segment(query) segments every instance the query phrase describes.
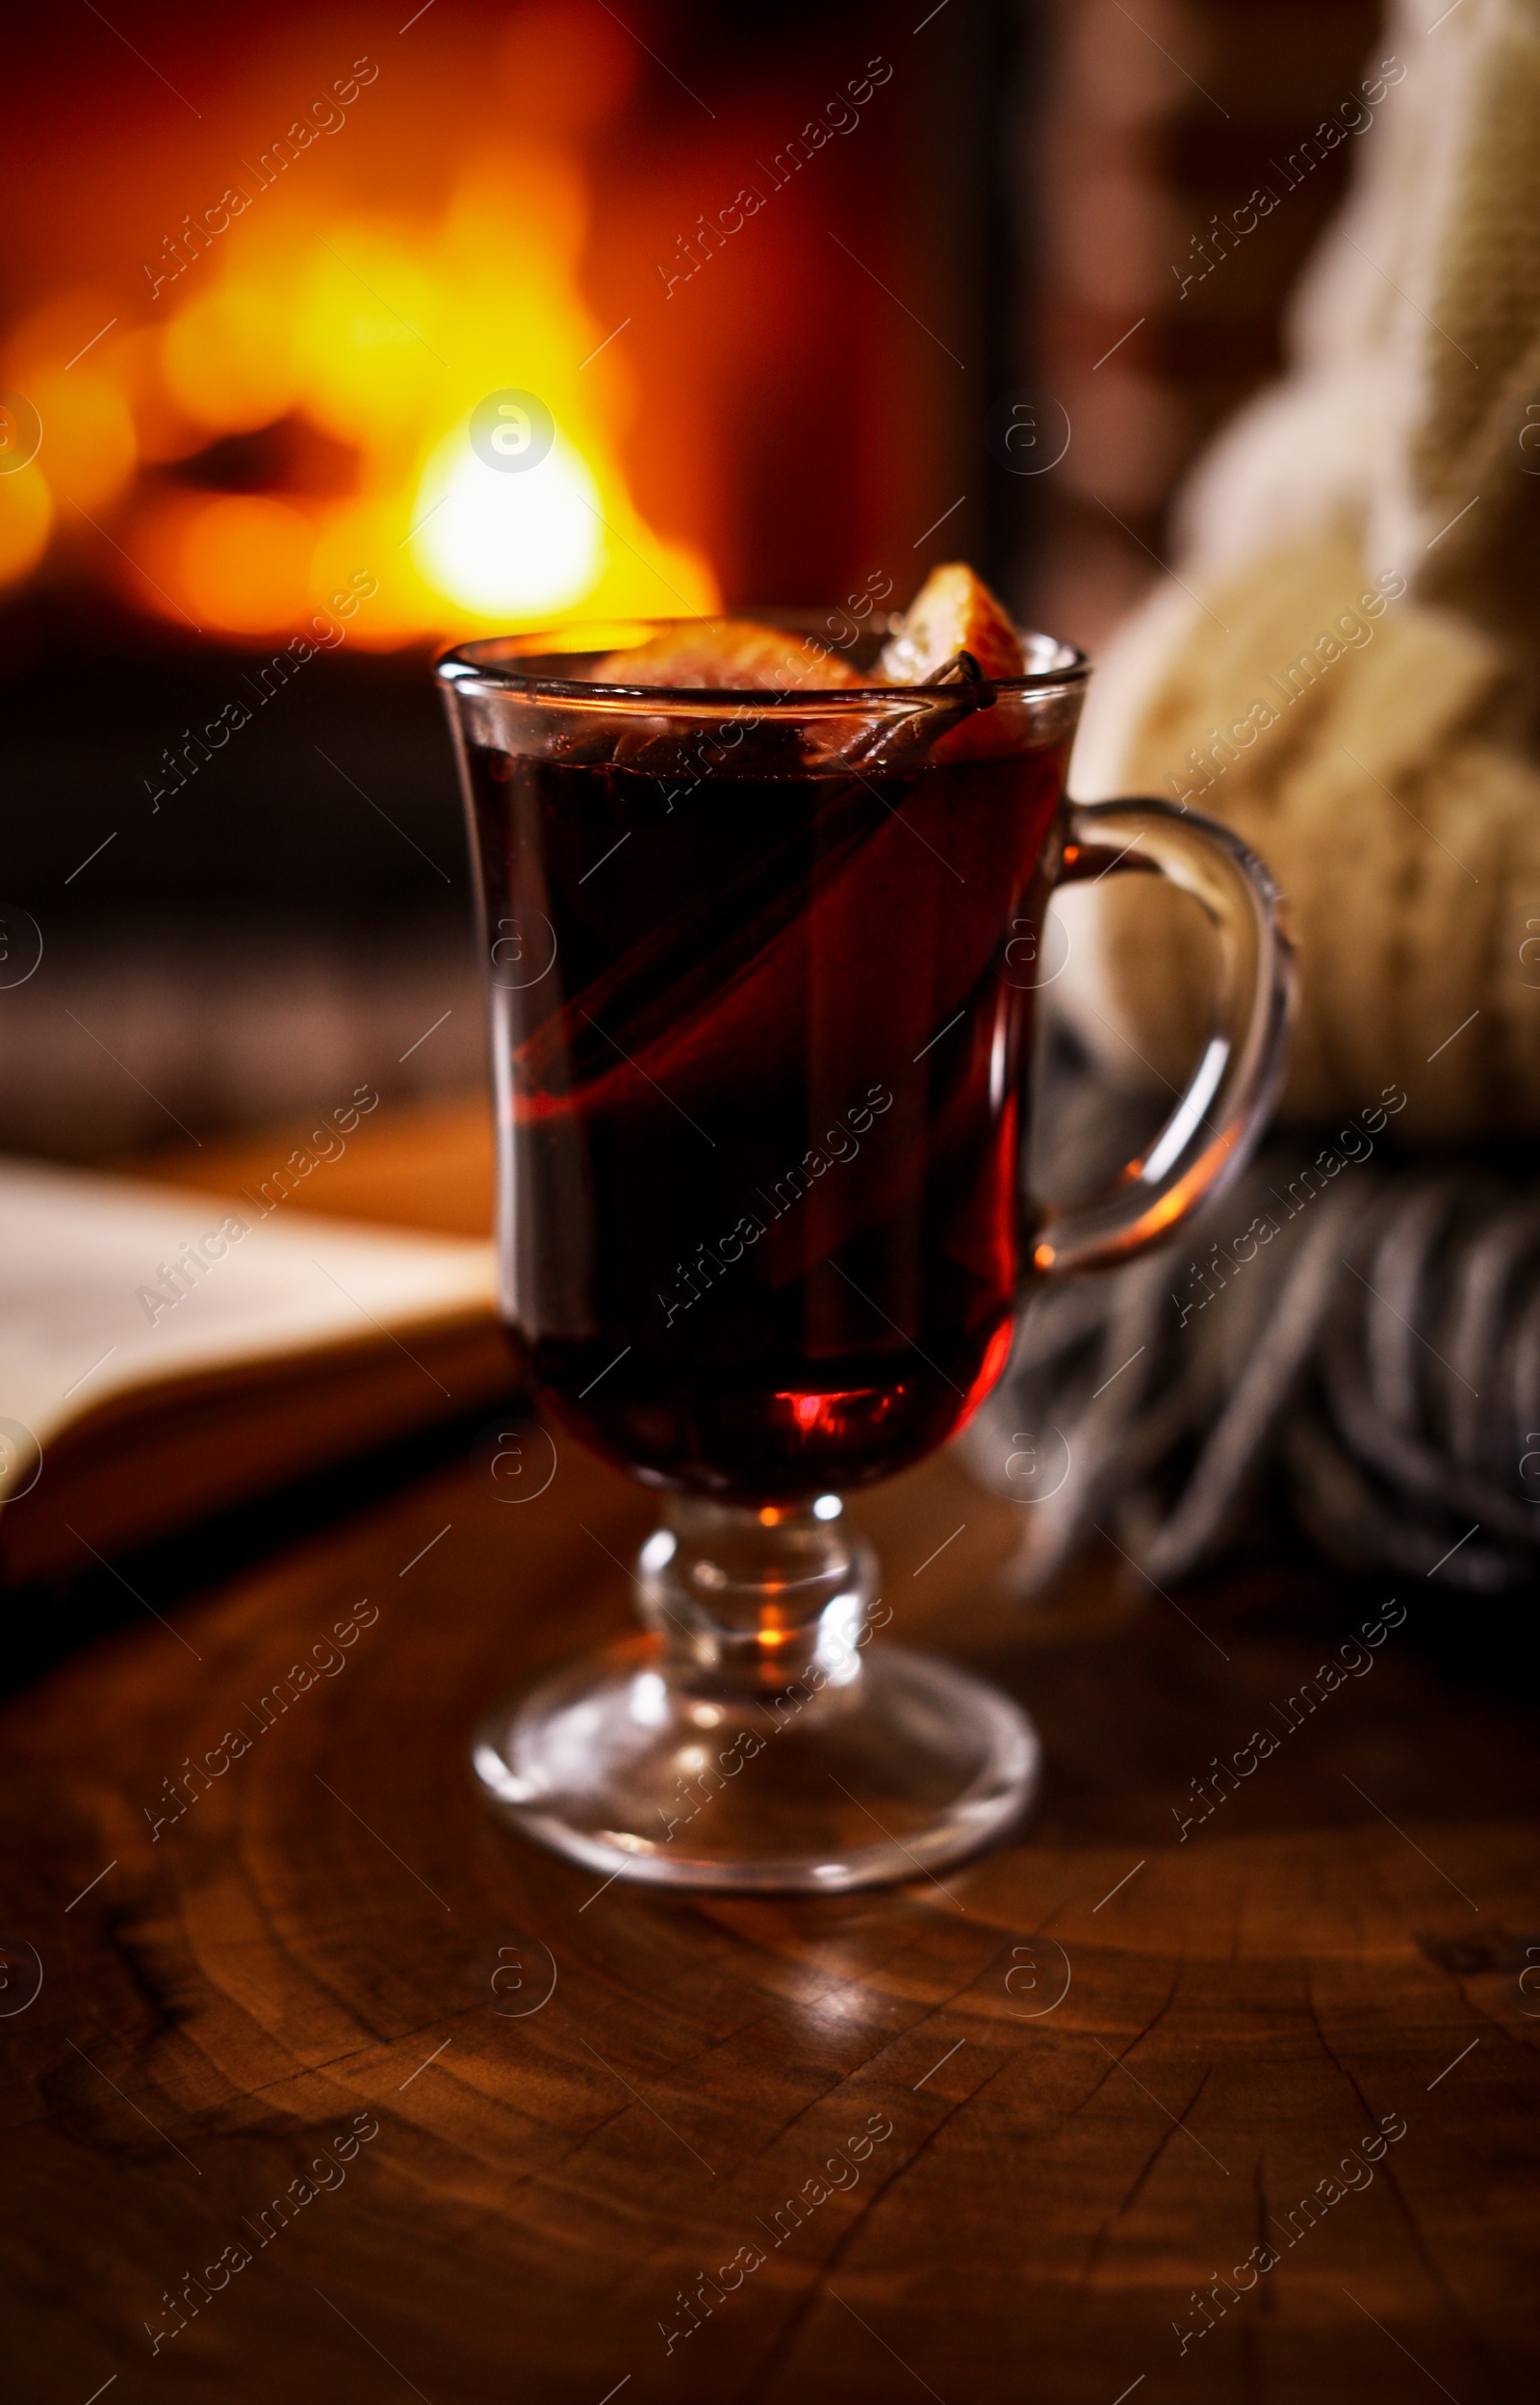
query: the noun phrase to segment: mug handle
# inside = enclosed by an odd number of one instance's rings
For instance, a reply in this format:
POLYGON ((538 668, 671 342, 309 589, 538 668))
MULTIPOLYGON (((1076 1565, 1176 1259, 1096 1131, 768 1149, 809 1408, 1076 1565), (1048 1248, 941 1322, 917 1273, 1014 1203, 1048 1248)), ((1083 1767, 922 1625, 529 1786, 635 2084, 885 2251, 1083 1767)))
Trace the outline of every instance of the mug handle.
POLYGON ((1161 875, 1201 903, 1218 936, 1219 964, 1209 1038, 1185 1092, 1151 1145, 1101 1191, 1082 1201, 1042 1206, 1030 1257, 1033 1273, 1056 1278, 1121 1263, 1174 1232, 1201 1204, 1219 1195, 1247 1165, 1282 1086, 1296 986, 1293 944, 1283 920, 1283 894, 1260 859, 1226 827, 1156 799, 1142 797, 1087 806, 1071 805, 1057 885, 1131 872, 1161 875))

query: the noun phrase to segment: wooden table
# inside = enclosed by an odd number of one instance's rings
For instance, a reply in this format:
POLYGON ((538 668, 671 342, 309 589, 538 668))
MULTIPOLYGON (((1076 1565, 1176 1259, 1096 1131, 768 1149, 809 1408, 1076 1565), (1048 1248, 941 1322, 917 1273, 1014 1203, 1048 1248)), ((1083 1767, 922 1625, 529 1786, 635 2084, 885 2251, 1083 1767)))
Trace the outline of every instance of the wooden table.
MULTIPOLYGON (((1534 1713, 1514 1673, 1521 1616, 1403 1586, 1406 1619, 1290 1735, 1287 1700, 1385 1598, 1304 1565, 1265 1564, 1168 1597, 1139 1587, 1110 1552, 1031 1610, 1000 1579, 1018 1521, 944 1457, 863 1502, 903 1634, 963 1655, 1029 1702, 1048 1749, 1040 1808, 1009 1845, 937 1882, 847 1900, 677 1901, 597 1879, 525 1846, 482 1813, 466 1772, 466 1729, 489 1693, 627 1622, 626 1562, 650 1521, 646 1497, 560 1438, 558 1475, 537 1503, 510 1510, 474 1463, 452 1465, 80 1656, 8 1710, 3 1746, 4 1900, 13 1946, 0 2003, 4 2325, 0 2353, 29 2401, 167 2399, 689 2401, 1004 2400, 1520 2400, 1535 2373, 1540 1993, 1534 1713), (359 1636, 259 1734, 273 1680, 360 1604, 359 1636), (209 1751, 227 1764, 173 1822, 162 1782, 209 1751), (1201 1821, 1189 1784, 1241 1750, 1256 1763, 1201 1821), (1243 1751, 1262 1727, 1280 1730, 1268 1760, 1243 1751)), ((438 1128, 438 1159, 458 1164, 447 1203, 410 1126, 386 1127, 346 1207, 464 1219, 485 1140, 466 1118, 438 1128)))

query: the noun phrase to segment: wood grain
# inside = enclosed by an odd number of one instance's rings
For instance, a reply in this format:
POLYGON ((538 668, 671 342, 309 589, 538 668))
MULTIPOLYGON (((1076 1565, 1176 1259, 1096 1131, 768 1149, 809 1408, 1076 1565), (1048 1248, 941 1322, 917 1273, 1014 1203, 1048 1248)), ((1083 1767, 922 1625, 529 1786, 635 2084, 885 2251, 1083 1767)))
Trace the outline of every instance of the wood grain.
MULTIPOLYGON (((1417 2394, 1397 2340, 1460 2400, 1518 2392, 1536 2349, 1522 2250, 1534 2240, 1537 2065, 1511 1946, 1536 1921, 1528 1716, 1478 1688, 1449 1694, 1410 1622, 1210 1820, 1177 1842, 1171 1804, 1312 1668, 1356 1604, 1304 1638, 1279 1624, 1291 1593, 1202 1598, 1227 1663, 1159 1599, 1122 1599, 1102 1573, 1024 1627, 986 1590, 1011 1531, 945 1461, 893 1487, 870 1509, 903 1620, 994 1669, 1039 1713, 1052 1766, 1041 1811, 1016 1843, 944 1881, 845 1903, 671 1902, 609 1887, 528 1849, 483 1818, 464 1771, 465 1729, 488 1692, 624 1619, 623 1558, 646 1528, 646 1501, 565 1447, 549 1495, 515 1513, 459 1470, 182 1616, 186 1648, 160 1628, 103 1645, 12 1713, 6 1729, 7 1931, 36 1945, 46 1974, 36 2003, 1 2026, 10 2353, 35 2394, 84 2398, 115 2371, 122 2392, 266 2397, 304 2366, 300 2393, 360 2400, 403 2392, 371 2345, 435 2405, 505 2392, 599 2401, 627 2374, 637 2398, 885 2396, 927 2386, 950 2405, 1000 2393, 1113 2400, 1142 2372, 1150 2396, 1417 2394), (1407 2127, 1367 2189, 1345 2197, 1182 2355, 1191 2289, 1230 2271, 1388 2113, 1407 2127), (380 2133, 264 2248, 251 2221, 361 2111, 380 2133), (778 2247, 765 2225, 875 2113, 893 2133, 778 2247), (524 1931, 551 1950, 556 1992, 524 2020, 498 2010, 496 1947, 524 1931), (362 1597, 380 1616, 260 1735, 274 1681, 362 1597), (237 1727, 251 1748, 150 1840, 165 1778, 237 1727), (160 2296, 235 2241, 254 2257, 176 2333, 160 2296), (1069 1993, 1039 2020, 1010 1950, 1042 1934, 1065 1949, 1069 1993), (746 2244, 767 2258, 732 2294, 700 2289, 746 2244), (960 1519, 964 1533, 918 1580, 912 1570, 960 1519)), ((1042 1945, 1031 1958, 1048 1995, 1059 1957, 1042 1945)))
MULTIPOLYGON (((1049 1765, 1038 1814, 1008 1845, 941 1881, 850 1900, 676 1901, 598 1880, 526 1847, 484 1816, 465 1767, 466 1731, 490 1694, 627 1622, 626 1562, 650 1521, 648 1498, 558 1436, 558 1473, 537 1502, 509 1507, 473 1459, 239 1577, 173 1616, 97 1645, 12 1706, 2 1725, 0 1932, 37 1948, 41 1992, 0 2023, 5 2358, 24 2397, 82 2405, 111 2378, 110 2399, 545 2400, 815 2405, 867 2397, 1092 2405, 1209 2400, 1518 2399, 1534 2374, 1540 1998, 1519 1986, 1539 1929, 1535 1715, 1515 1675, 1517 1626, 1406 1588, 1406 1619, 1288 1736, 1288 1697, 1385 1599, 1300 1565, 1267 1564, 1165 1599, 1103 1556, 1041 1610, 1012 1603, 998 1577, 1018 1523, 943 1457, 864 1504, 903 1635, 957 1652, 1011 1688, 1040 1720, 1049 1765), (1270 1725, 1279 1747, 1181 1836, 1193 1779, 1270 1725), (282 1709, 262 1699, 356 1605, 377 1616, 282 1709), (167 1824, 164 1782, 236 1728, 249 1745, 167 1824), (1386 2116, 1405 2124, 1364 2185, 1321 2208, 1322 2185, 1386 2116), (294 2185, 359 2115, 378 2130, 308 2203, 294 2185), (1237 2293, 1265 2240, 1281 2260, 1237 2293)), ((25 1990, 13 1952, 0 2011, 25 1990)))

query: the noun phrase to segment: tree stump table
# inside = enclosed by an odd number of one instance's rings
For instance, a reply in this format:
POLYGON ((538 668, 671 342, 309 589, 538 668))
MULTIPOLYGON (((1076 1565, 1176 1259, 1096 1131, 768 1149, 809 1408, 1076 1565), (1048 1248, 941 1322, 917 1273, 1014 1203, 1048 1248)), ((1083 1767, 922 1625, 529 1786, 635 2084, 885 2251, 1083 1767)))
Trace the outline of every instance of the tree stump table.
POLYGON ((1518 2400, 1535 2373, 1540 1986, 1535 1711, 1513 1669, 1519 1616, 1416 1586, 1360 1588, 1305 1564, 1266 1564, 1164 1596, 1106 1551, 1043 1606, 1022 1606, 1001 1576, 1021 1520, 944 1457, 861 1501, 902 1636, 959 1654, 1022 1698, 1042 1729, 1047 1768, 1035 1815, 996 1851, 892 1892, 808 1901, 678 1898, 600 1881, 501 1829, 472 1792, 466 1738, 488 1696, 629 1620, 628 1563, 651 1521, 648 1497, 556 1435, 556 1472, 539 1498, 508 1509, 485 1448, 71 1660, 7 1708, 0 1776, 4 2357, 26 2399, 422 2400, 831 2405, 862 2396, 1081 2405, 1217 2400, 1518 2400))

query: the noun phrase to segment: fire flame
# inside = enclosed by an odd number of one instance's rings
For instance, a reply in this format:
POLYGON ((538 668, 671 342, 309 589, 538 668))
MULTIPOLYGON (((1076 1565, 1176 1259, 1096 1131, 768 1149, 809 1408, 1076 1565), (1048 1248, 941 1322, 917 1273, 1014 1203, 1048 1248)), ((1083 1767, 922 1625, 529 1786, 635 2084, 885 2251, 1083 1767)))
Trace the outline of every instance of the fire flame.
POLYGON ((556 111, 553 131, 530 125, 493 148, 482 140, 438 201, 361 206, 330 175, 299 193, 300 164, 274 194, 263 190, 152 298, 77 285, 32 311, 0 349, 0 387, 25 395, 42 426, 37 456, 15 466, 24 428, 0 422, 0 586, 30 575, 61 533, 95 542, 121 592, 167 620, 238 640, 300 630, 343 593, 376 586, 348 621, 349 639, 375 648, 589 615, 688 614, 718 606, 716 579, 701 553, 650 528, 631 502, 620 450, 635 402, 622 334, 596 320, 578 282, 588 206, 579 148, 556 111), (509 388, 538 396, 554 426, 545 455, 512 466, 471 440, 476 405, 509 388), (250 465, 265 442, 282 466, 266 478, 250 465))

